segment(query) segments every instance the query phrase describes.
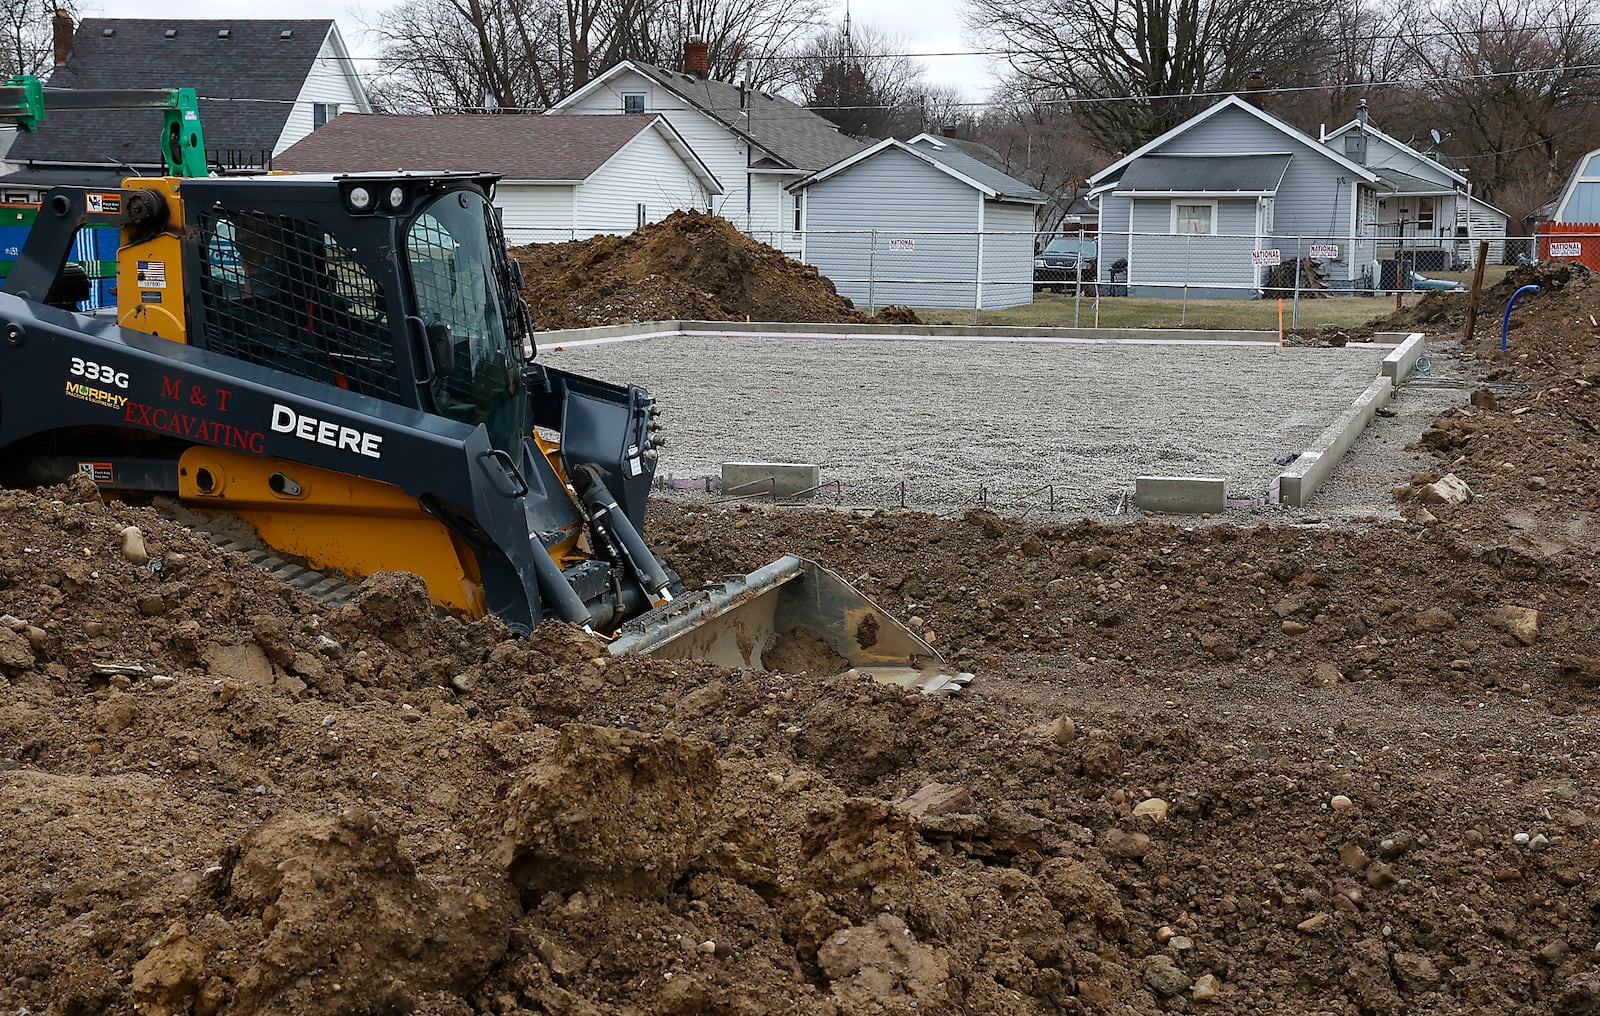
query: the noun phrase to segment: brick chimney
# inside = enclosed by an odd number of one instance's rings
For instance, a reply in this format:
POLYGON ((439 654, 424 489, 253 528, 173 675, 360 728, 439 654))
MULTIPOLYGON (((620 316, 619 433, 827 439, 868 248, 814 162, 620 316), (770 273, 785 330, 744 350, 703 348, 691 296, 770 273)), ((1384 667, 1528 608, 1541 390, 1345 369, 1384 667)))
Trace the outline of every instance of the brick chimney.
POLYGON ((685 73, 700 79, 708 78, 709 71, 709 47, 702 37, 695 35, 689 37, 685 44, 684 67, 685 73))
POLYGON ((953 139, 957 138, 957 129, 954 127, 947 127, 942 128, 941 133, 943 137, 953 139))
POLYGON ((54 13, 52 24, 54 53, 54 67, 61 67, 69 61, 73 53, 74 45, 74 24, 71 12, 57 8, 54 13))
POLYGON ((1265 110, 1265 98, 1268 84, 1263 71, 1259 70, 1251 70, 1245 84, 1245 92, 1244 99, 1259 109, 1265 110))

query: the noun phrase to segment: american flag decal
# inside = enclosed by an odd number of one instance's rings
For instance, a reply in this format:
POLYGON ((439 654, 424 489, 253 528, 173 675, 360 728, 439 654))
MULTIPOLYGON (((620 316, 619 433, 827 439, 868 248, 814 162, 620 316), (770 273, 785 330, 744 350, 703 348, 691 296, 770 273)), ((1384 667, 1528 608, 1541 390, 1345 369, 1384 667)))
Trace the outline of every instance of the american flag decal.
POLYGON ((137 261, 136 266, 136 279, 138 288, 164 289, 167 285, 165 266, 165 262, 153 261, 137 261))

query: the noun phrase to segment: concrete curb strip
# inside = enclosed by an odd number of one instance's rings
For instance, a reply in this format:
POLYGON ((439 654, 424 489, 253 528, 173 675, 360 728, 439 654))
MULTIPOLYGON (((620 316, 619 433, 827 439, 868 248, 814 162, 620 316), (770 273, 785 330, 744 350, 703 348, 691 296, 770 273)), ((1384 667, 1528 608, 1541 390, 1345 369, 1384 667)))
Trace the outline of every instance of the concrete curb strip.
POLYGON ((1351 447, 1380 408, 1387 404, 1393 392, 1394 383, 1389 376, 1380 376, 1371 383, 1347 410, 1342 413, 1279 477, 1280 500, 1296 507, 1304 507, 1315 492, 1332 474, 1342 457, 1351 447))

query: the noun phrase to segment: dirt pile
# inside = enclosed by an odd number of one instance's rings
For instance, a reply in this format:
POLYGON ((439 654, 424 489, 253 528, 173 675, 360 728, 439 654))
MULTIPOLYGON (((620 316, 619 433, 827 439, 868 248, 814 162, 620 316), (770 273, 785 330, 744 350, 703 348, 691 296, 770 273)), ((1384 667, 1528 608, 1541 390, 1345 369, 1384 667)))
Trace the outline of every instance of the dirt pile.
POLYGON ((545 330, 660 320, 717 320, 920 323, 914 312, 904 307, 884 307, 875 318, 861 312, 815 269, 737 231, 723 218, 703 213, 680 211, 625 236, 599 236, 588 240, 514 248, 511 253, 520 262, 526 285, 524 293, 537 329, 545 330))
MULTIPOLYGON (((1551 296, 1571 290, 1578 292, 1586 290, 1593 275, 1584 265, 1572 262, 1545 261, 1513 268, 1499 282, 1484 290, 1474 328, 1473 340, 1486 352, 1499 344, 1504 310, 1511 297, 1523 286, 1538 285, 1547 307, 1551 296)), ((1407 331, 1419 328, 1442 334, 1454 334, 1459 338, 1464 327, 1470 297, 1465 293, 1433 291, 1422 295, 1414 306, 1398 310, 1374 322, 1373 327, 1381 331, 1407 331)), ((1523 326, 1525 314, 1519 311, 1513 314, 1512 330, 1523 326)), ((1533 294, 1527 294, 1517 304, 1524 309, 1526 302, 1533 294)))
POLYGON ((1318 526, 1033 525, 980 511, 953 518, 655 505, 650 538, 691 582, 750 569, 790 550, 831 565, 979 678, 955 697, 912 695, 790 657, 792 673, 731 671, 680 661, 613 660, 583 632, 553 623, 520 640, 492 621, 468 625, 434 614, 414 577, 376 575, 342 608, 309 600, 149 509, 100 504, 90 481, 0 495, 0 1009, 38 1013, 730 1013, 1593 1012, 1600 1003, 1596 689, 1600 687, 1600 616, 1592 485, 1596 440, 1590 288, 1577 282, 1528 302, 1509 357, 1487 362, 1484 395, 1423 438, 1476 495, 1459 506, 1426 501, 1422 476, 1403 493, 1413 520, 1359 532, 1318 526), (121 550, 125 526, 139 525, 152 562, 138 565, 121 550))

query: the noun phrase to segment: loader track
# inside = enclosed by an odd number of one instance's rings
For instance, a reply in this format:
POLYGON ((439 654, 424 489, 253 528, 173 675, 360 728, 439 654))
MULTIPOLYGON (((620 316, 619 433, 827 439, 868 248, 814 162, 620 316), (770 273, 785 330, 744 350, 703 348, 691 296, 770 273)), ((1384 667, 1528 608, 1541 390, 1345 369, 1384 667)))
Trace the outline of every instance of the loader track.
POLYGON ((155 500, 153 507, 169 520, 194 532, 205 535, 220 550, 237 555, 269 573, 287 585, 331 605, 340 605, 351 599, 361 582, 337 573, 322 572, 308 567, 304 562, 278 552, 263 543, 250 525, 237 517, 229 514, 213 515, 196 512, 174 500, 163 498, 155 500))

